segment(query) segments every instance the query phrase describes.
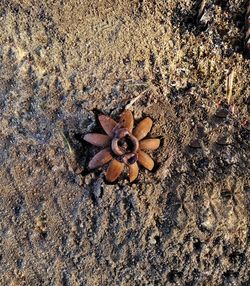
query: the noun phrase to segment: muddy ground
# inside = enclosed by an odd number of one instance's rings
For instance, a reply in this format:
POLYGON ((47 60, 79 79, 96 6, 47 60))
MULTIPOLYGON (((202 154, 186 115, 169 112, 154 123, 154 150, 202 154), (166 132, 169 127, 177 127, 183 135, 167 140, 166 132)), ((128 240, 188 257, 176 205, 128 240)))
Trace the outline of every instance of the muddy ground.
POLYGON ((201 17, 197 20, 199 1, 182 0, 178 1, 137 1, 17 0, 1 0, 0 5, 0 164, 0 285, 85 285, 89 286, 120 285, 250 285, 249 209, 250 203, 249 128, 249 82, 250 62, 244 51, 244 21, 247 0, 207 1, 201 17), (156 166, 152 173, 142 168, 136 183, 130 184, 125 174, 116 184, 105 184, 103 170, 88 173, 87 164, 97 150, 82 140, 82 135, 100 128, 95 116, 101 112, 116 118, 128 104, 137 121, 148 115, 155 121, 150 136, 159 136, 162 141, 161 147, 152 153, 156 166), (228 74, 234 70, 232 97, 229 101, 225 84, 228 74), (75 155, 71 156, 62 134, 68 138, 75 155), (78 166, 85 168, 81 174, 75 173, 78 166))

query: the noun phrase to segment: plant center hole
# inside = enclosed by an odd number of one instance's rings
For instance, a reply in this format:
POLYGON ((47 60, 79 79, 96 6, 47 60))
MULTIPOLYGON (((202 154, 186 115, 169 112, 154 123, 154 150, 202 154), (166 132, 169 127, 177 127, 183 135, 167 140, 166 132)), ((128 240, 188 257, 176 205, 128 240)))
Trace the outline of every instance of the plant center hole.
POLYGON ((121 138, 118 142, 118 144, 119 148, 120 148, 126 153, 130 152, 134 150, 134 144, 129 135, 124 136, 126 137, 121 138))

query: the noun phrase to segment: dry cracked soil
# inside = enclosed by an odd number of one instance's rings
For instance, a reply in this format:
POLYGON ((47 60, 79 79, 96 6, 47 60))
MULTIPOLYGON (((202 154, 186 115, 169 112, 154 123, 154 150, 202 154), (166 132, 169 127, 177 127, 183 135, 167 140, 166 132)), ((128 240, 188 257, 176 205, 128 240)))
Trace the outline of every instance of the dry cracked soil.
POLYGON ((249 85, 250 61, 244 50, 245 14, 248 2, 242 0, 204 1, 204 9, 198 18, 200 1, 110 0, 89 1, 85 0, 1 0, 0 5, 0 184, 0 285, 63 285, 109 286, 178 285, 224 285, 245 286, 250 285, 249 213, 250 209, 249 123, 250 99, 249 85), (156 166, 152 173, 141 168, 139 178, 130 185, 126 173, 114 184, 106 184, 102 168, 90 173, 87 166, 96 149, 82 140, 84 134, 101 129, 96 118, 100 112, 116 118, 127 106, 133 112, 136 122, 147 116, 153 118, 154 124, 150 135, 161 137, 161 147, 152 153, 156 166), (228 93, 226 83, 229 73, 234 73, 232 95, 228 93))

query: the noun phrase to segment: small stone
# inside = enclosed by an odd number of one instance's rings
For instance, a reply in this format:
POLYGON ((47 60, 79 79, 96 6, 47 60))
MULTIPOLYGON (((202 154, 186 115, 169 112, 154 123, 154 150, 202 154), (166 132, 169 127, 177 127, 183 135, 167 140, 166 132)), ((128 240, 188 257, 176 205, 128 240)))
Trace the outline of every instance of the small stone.
POLYGON ((201 148, 201 145, 199 140, 197 139, 193 139, 195 140, 192 140, 189 144, 190 147, 195 148, 201 148))
POLYGON ((82 167, 77 167, 75 171, 75 172, 77 175, 81 174, 84 170, 84 168, 82 167))
POLYGON ((245 121, 243 124, 243 126, 246 130, 250 131, 250 121, 245 121))
POLYGON ((218 138, 216 142, 218 144, 223 146, 228 144, 228 141, 226 136, 222 136, 218 138))
POLYGON ((149 243, 155 245, 157 242, 154 238, 150 238, 149 243))
POLYGON ((224 108, 220 108, 216 111, 215 116, 221 118, 226 118, 229 113, 228 109, 224 108))

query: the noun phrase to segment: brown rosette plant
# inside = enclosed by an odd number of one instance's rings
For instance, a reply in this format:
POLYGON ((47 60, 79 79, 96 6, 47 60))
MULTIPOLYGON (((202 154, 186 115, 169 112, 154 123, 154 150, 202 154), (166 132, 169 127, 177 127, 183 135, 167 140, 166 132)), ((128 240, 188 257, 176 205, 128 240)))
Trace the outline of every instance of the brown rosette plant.
POLYGON ((131 183, 137 178, 139 170, 138 163, 147 169, 152 170, 154 166, 154 162, 152 159, 144 150, 154 150, 158 148, 160 144, 160 139, 156 138, 152 138, 144 139, 151 129, 153 122, 149 117, 144 118, 134 129, 134 119, 131 111, 126 110, 121 114, 119 122, 117 122, 111 118, 105 115, 99 115, 99 121, 106 134, 92 133, 86 134, 83 139, 95 146, 105 148, 97 153, 90 161, 88 165, 89 169, 93 169, 98 168, 108 163, 109 163, 105 176, 108 182, 114 182, 120 175, 126 165, 129 169, 129 179, 131 183))

